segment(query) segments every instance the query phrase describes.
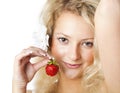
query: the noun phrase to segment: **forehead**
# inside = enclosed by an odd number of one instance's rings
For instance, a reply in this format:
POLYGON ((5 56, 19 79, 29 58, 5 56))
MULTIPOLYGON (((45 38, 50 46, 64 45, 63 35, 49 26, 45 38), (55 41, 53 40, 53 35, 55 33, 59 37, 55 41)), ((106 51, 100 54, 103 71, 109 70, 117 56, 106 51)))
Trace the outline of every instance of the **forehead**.
POLYGON ((79 15, 71 13, 72 12, 66 11, 64 12, 62 12, 62 13, 56 21, 54 32, 55 33, 61 33, 66 34, 70 36, 71 36, 75 35, 79 37, 80 36, 93 36, 93 32, 91 27, 84 19, 84 18, 79 15))

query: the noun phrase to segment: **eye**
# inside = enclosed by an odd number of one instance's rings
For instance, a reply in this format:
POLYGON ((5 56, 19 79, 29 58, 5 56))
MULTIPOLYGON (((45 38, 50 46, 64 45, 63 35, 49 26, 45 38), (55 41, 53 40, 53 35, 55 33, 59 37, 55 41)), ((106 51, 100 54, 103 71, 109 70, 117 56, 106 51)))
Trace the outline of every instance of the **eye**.
POLYGON ((68 43, 68 39, 63 37, 59 37, 58 39, 60 43, 67 44, 68 43))
POLYGON ((92 48, 93 46, 93 42, 91 41, 84 41, 86 42, 82 42, 82 46, 86 47, 87 48, 92 48))

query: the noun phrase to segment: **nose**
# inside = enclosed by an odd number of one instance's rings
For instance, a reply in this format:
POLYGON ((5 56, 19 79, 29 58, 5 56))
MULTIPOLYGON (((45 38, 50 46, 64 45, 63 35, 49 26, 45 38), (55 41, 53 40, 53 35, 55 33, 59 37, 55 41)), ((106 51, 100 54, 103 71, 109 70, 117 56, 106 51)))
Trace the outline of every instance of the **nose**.
POLYGON ((80 48, 77 46, 72 46, 69 50, 69 56, 70 60, 75 61, 79 60, 81 57, 80 48))

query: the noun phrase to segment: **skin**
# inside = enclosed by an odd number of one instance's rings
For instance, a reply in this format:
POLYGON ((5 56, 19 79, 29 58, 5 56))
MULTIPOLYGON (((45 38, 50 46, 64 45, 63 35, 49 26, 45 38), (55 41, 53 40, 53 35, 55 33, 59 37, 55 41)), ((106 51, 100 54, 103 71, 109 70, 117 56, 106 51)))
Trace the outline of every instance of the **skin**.
MULTIPOLYGON (((53 37, 54 39, 52 43, 52 55, 54 55, 60 65, 60 80, 58 84, 58 93, 84 93, 80 84, 80 78, 85 68, 91 64, 92 64, 93 60, 93 49, 91 48, 87 48, 80 42, 85 38, 89 38, 87 37, 93 38, 93 34, 91 29, 89 27, 80 16, 75 15, 68 13, 64 13, 59 20, 57 20, 56 28, 55 28, 53 37), (79 68, 73 69, 68 68, 64 63, 65 62, 69 64, 81 64, 79 68), (66 42, 62 42, 60 41, 64 41, 64 39, 61 40, 56 37, 60 36, 60 38, 62 33, 62 37, 66 37, 69 42, 65 41, 66 42), (60 20, 62 20, 62 17, 65 21, 61 24, 60 20), (65 19, 62 16, 66 17, 65 16, 65 15, 70 15, 65 19), (70 20, 73 22, 69 22, 69 17, 73 17, 70 20), (68 27, 67 23, 71 26, 68 27), (73 33, 74 30, 77 33, 73 33), (54 48, 57 51, 53 51, 54 48), (80 20, 79 22, 76 20, 80 20), (69 28, 64 27, 66 26, 69 28), (63 27, 65 28, 64 30, 63 27), (81 29, 83 30, 78 30, 81 29)), ((98 48, 100 59, 102 66, 105 79, 104 85, 105 85, 106 92, 99 92, 102 93, 120 93, 120 56, 120 51, 119 53, 120 47, 120 17, 120 0, 101 0, 96 11, 95 16, 95 34, 98 46, 98 48)), ((42 50, 38 48, 34 47, 28 47, 30 48, 25 49, 15 57, 14 67, 13 78, 13 82, 12 93, 26 93, 26 87, 28 83, 32 80, 35 74, 41 67, 46 65, 50 58, 49 54, 42 50), (43 59, 39 62, 35 63, 31 63, 30 60, 32 57, 36 57, 37 56, 43 59)))
POLYGON ((52 54, 55 58, 59 64, 60 66, 61 76, 67 77, 65 78, 69 79, 73 79, 81 77, 82 73, 85 69, 85 68, 91 64, 92 64, 93 60, 93 41, 94 35, 92 29, 91 29, 89 24, 87 24, 83 18, 81 16, 73 14, 70 12, 67 11, 63 12, 56 22, 56 24, 55 29, 53 34, 52 45, 51 50, 52 54), (75 66, 69 66, 71 65, 77 65, 75 66))
POLYGON ((31 81, 37 71, 42 67, 46 65, 51 57, 44 51, 36 47, 30 47, 26 49, 23 50, 23 52, 22 50, 20 54, 16 55, 15 60, 14 67, 14 71, 12 85, 13 86, 12 93, 26 93, 26 89, 27 83, 31 81), (40 62, 31 63, 30 60, 32 57, 37 57, 42 58, 40 61, 40 62))
POLYGON ((120 51, 119 53, 120 47, 120 0, 101 0, 101 1, 97 9, 95 16, 95 20, 96 28, 95 26, 96 31, 96 35, 97 39, 99 54, 101 61, 102 66, 104 74, 106 86, 107 86, 108 93, 120 93, 120 51))
POLYGON ((93 42, 94 34, 88 23, 80 16, 67 11, 64 11, 58 19, 57 18, 55 29, 53 34, 51 50, 52 54, 55 58, 59 64, 60 70, 60 83, 59 81, 60 87, 60 92, 65 93, 73 93, 73 92, 77 93, 81 90, 75 89, 73 87, 73 85, 78 86, 81 84, 77 83, 76 84, 76 79, 79 83, 80 82, 79 80, 81 79, 83 71, 87 68, 86 67, 93 63, 93 42), (62 88, 64 90, 62 86, 64 86, 68 84, 69 82, 69 87, 66 88, 65 91, 61 91, 62 88), (72 87, 73 91, 71 89, 69 92, 70 87, 72 87), (63 81, 64 83, 64 84, 62 83, 63 81))
POLYGON ((57 18, 55 29, 53 34, 51 50, 52 55, 53 55, 59 64, 60 70, 60 81, 58 86, 60 86, 58 90, 58 93, 76 93, 80 92, 79 87, 77 90, 75 86, 74 88, 73 85, 81 87, 79 86, 81 85, 77 82, 80 82, 81 77, 83 72, 86 68, 87 67, 92 64, 94 59, 93 58, 93 42, 94 34, 88 23, 80 16, 67 11, 64 11, 58 19, 57 18), (71 86, 72 90, 69 90, 71 86), (67 89, 65 86, 67 85, 67 89), (68 85, 66 84, 69 84, 69 88, 68 85), (62 87, 63 85, 64 87, 64 88, 62 87), (62 83, 63 82, 65 83, 62 83))

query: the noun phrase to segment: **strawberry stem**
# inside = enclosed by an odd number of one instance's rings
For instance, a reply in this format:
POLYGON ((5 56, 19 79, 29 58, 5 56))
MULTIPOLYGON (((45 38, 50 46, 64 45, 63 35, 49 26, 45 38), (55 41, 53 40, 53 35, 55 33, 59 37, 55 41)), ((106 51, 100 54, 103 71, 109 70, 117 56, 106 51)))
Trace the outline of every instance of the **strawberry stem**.
POLYGON ((56 61, 53 59, 49 59, 51 60, 47 63, 50 65, 52 64, 56 65, 56 61))

